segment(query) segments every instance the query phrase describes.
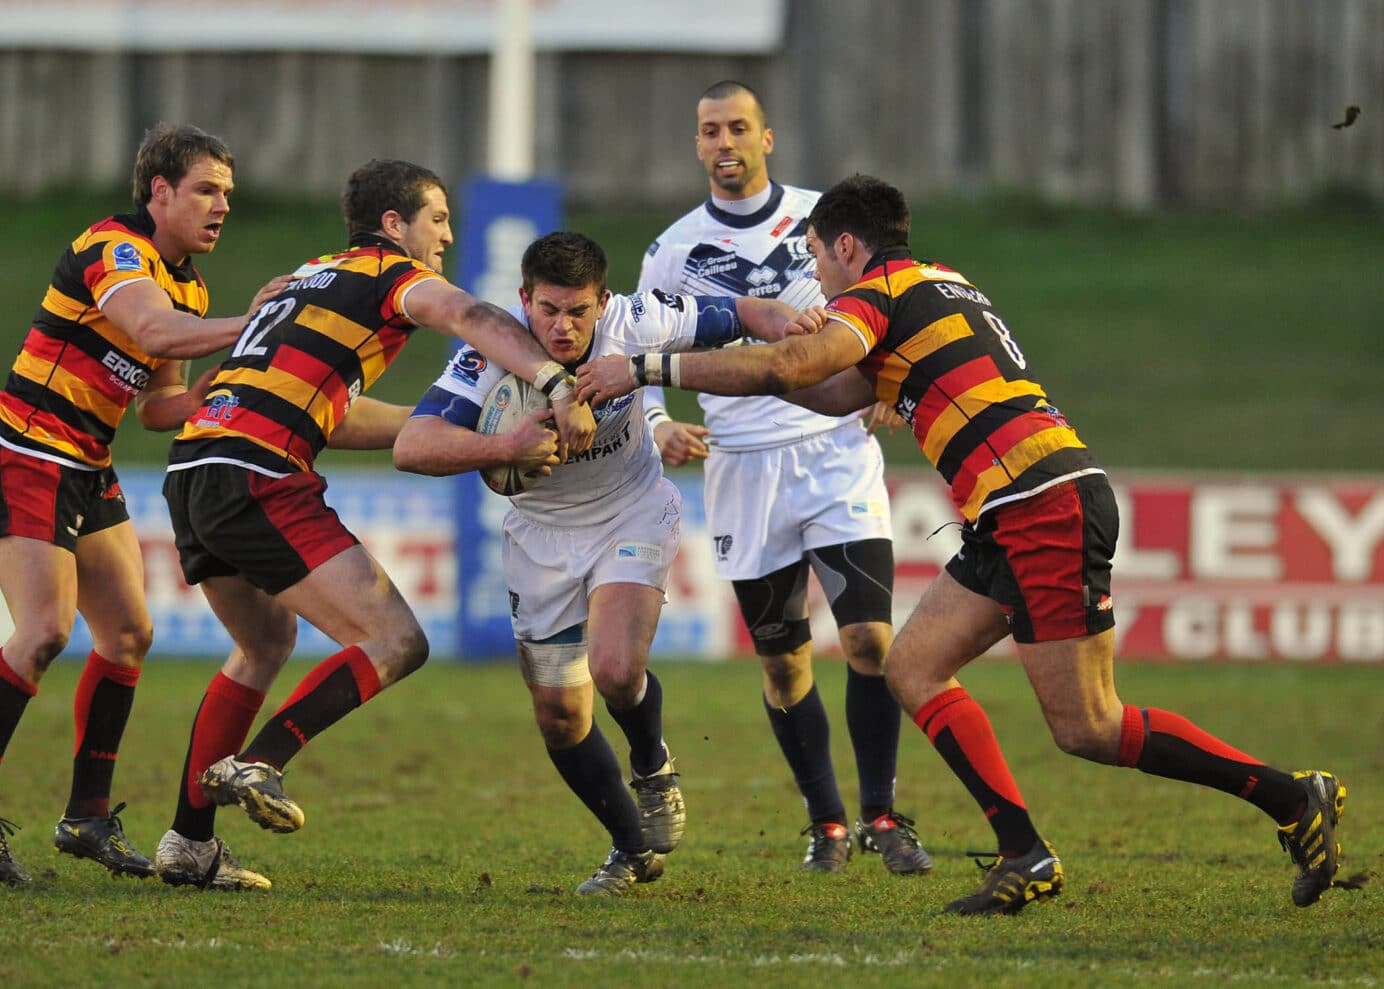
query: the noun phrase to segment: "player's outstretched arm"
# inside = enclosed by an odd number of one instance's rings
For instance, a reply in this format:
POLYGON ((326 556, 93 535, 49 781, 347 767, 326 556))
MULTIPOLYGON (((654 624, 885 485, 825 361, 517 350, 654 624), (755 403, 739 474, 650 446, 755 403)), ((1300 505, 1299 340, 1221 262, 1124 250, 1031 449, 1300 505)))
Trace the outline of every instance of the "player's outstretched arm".
POLYGON ((602 401, 625 395, 641 385, 656 384, 722 395, 782 394, 817 383, 839 371, 854 365, 865 355, 859 338, 841 322, 831 320, 816 335, 790 336, 777 343, 764 346, 728 348, 709 352, 637 355, 631 358, 613 356, 598 358, 577 369, 579 400, 602 401))
MULTIPOLYGON (((877 402, 873 388, 857 367, 851 366, 816 384, 785 393, 783 399, 824 415, 835 416, 845 416, 868 407, 875 407, 875 416, 882 417, 884 406, 877 402)), ((896 414, 891 414, 899 426, 903 424, 896 414)), ((871 430, 876 425, 872 419, 871 430)))
POLYGON ((393 459, 397 470, 433 476, 447 476, 495 466, 511 465, 530 475, 550 475, 552 466, 558 463, 557 434, 543 424, 552 415, 548 409, 538 409, 527 414, 517 429, 502 435, 485 435, 452 423, 438 415, 415 415, 405 423, 394 444, 393 459))
POLYGON ((264 302, 276 295, 293 279, 291 275, 278 276, 261 288, 247 313, 237 317, 205 318, 176 310, 167 294, 153 280, 143 279, 129 283, 108 296, 101 309, 114 325, 127 334, 150 356, 166 358, 185 359, 209 355, 234 343, 252 315, 264 302))
POLYGON ((429 279, 414 287, 406 297, 408 316, 416 323, 465 341, 488 359, 512 371, 521 378, 538 386, 551 398, 563 452, 580 453, 589 448, 595 433, 595 422, 589 406, 573 400, 571 376, 551 358, 527 329, 502 308, 481 300, 439 279, 429 279))
POLYGON ((346 416, 329 435, 328 446, 335 449, 375 450, 390 448, 413 410, 409 407, 377 400, 361 395, 353 401, 346 416))

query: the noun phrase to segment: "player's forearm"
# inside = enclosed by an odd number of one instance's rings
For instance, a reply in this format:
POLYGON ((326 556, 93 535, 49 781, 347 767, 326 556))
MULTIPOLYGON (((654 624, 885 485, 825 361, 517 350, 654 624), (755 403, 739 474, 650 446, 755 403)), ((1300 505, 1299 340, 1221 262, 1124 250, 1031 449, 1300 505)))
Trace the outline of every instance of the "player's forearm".
POLYGON ((346 417, 333 430, 328 440, 328 446, 335 449, 373 450, 388 449, 393 446, 403 426, 408 420, 412 410, 406 406, 392 404, 360 396, 355 401, 346 417))
POLYGON ((736 299, 737 314, 746 335, 768 342, 775 342, 783 338, 785 329, 793 320, 797 314, 796 310, 786 304, 775 299, 746 297, 736 299))
POLYGON ((184 386, 170 386, 142 393, 136 400, 136 411, 141 425, 150 431, 165 432, 180 428, 187 419, 200 407, 201 397, 191 393, 184 386))
POLYGON ((400 431, 393 448, 393 463, 397 470, 429 476, 449 476, 512 462, 513 436, 485 435, 452 424, 436 416, 417 416, 408 420, 400 431))

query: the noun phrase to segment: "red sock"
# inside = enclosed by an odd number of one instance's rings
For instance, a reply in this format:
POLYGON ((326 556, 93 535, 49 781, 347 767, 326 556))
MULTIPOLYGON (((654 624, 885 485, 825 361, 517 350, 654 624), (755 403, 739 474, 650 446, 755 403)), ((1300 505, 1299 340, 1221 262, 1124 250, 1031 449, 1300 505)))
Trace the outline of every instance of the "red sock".
POLYGON ((1026 809, 1020 791, 1009 770, 986 714, 962 687, 943 692, 924 704, 914 715, 913 720, 928 736, 939 753, 980 806, 995 832, 1001 856, 1012 857, 1023 856, 1039 839, 1026 809))
POLYGON ((272 715, 242 754, 242 759, 266 763, 280 769, 315 736, 379 693, 381 686, 379 676, 369 658, 359 646, 351 646, 325 659, 303 679, 280 709, 272 715))
POLYGON ((1294 783, 1290 774, 1272 768, 1204 731, 1182 716, 1164 710, 1126 705, 1123 714, 1118 760, 1120 766, 1134 768, 1151 775, 1204 785, 1239 797, 1262 809, 1280 823, 1292 819, 1301 802, 1301 788, 1294 783))
POLYGON ((105 817, 109 812, 109 795, 119 747, 132 705, 135 688, 140 678, 141 666, 130 667, 114 664, 93 650, 89 655, 74 694, 74 748, 72 786, 66 812, 67 817, 105 817))
POLYGON ((192 808, 201 809, 210 805, 196 781, 205 769, 222 758, 239 752, 265 699, 265 694, 241 684, 218 672, 208 687, 193 728, 184 780, 185 797, 192 808))

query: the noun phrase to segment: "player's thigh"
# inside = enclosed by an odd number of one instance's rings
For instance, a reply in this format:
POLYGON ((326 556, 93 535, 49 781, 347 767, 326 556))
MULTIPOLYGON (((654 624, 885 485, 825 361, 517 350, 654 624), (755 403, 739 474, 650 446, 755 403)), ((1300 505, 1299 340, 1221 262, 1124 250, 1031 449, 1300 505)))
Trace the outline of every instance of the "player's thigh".
POLYGON ((410 635, 418 629, 417 619, 397 588, 377 560, 362 545, 356 544, 318 565, 296 584, 276 595, 277 600, 337 642, 346 645, 410 635))
POLYGON ((602 584, 593 589, 589 601, 588 638, 589 644, 589 660, 593 676, 599 680, 610 671, 642 671, 647 664, 649 650, 655 634, 665 595, 661 587, 643 583, 616 582, 602 584))
POLYGON ((14 631, 4 645, 6 662, 20 675, 36 682, 44 667, 68 639, 75 617, 78 592, 77 570, 74 554, 49 542, 28 537, 11 535, 0 538, 0 586, 14 626, 14 631))
POLYGON ((148 651, 153 633, 145 595, 143 559, 134 526, 128 519, 82 536, 78 540, 75 556, 78 576, 78 608, 91 630, 96 651, 111 662, 121 665, 137 665, 148 651))
POLYGON ((1112 762, 1118 748, 1119 728, 1123 711, 1115 688, 1113 658, 1114 630, 1107 630, 1097 634, 1068 639, 1035 643, 1016 643, 1016 649, 1053 736, 1062 748, 1112 762))
POLYGON ((962 586, 947 572, 943 570, 925 590, 909 618, 897 634, 886 661, 886 674, 897 698, 910 715, 949 684, 961 668, 1008 635, 1008 626, 1002 611, 995 602, 962 586))
POLYGON ((290 607, 238 575, 206 578, 200 586, 211 609, 236 644, 224 668, 226 675, 241 683, 262 691, 266 690, 291 653, 297 636, 297 617, 290 607))
POLYGON ((514 510, 506 516, 503 529, 502 561, 509 598, 512 623, 516 640, 540 642, 587 621, 588 612, 586 576, 590 567, 591 542, 597 535, 588 527, 558 527, 541 525, 514 510))

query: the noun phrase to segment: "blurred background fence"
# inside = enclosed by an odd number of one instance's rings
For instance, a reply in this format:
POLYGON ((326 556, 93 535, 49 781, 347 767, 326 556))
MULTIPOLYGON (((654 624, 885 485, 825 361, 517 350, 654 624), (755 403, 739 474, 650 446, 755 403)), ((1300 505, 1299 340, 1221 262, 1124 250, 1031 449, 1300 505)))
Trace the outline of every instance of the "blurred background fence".
MULTIPOLYGON (((779 134, 776 174, 818 188, 854 171, 869 171, 899 184, 910 196, 1003 189, 1081 205, 1262 207, 1339 188, 1384 197, 1384 0, 801 0, 646 4, 606 0, 592 4, 536 3, 535 161, 537 173, 562 177, 571 205, 594 208, 662 207, 685 201, 693 168, 693 102, 707 83, 730 76, 760 88, 779 134), (665 10, 721 30, 703 45, 681 23, 631 25, 628 19, 662 17, 665 10), (545 10, 589 12, 562 37, 543 33, 545 10), (1347 105, 1362 105, 1361 125, 1335 129, 1347 105)), ((475 0, 412 0, 383 7, 348 0, 294 4, 255 0, 203 9, 166 1, 69 0, 45 5, 5 1, 0 12, 0 195, 122 183, 143 128, 160 119, 196 121, 240 151, 239 183, 258 192, 334 197, 348 165, 379 154, 420 160, 454 181, 485 170, 489 65, 484 36, 455 29, 484 23, 493 5, 475 0), (435 25, 410 41, 345 30, 354 19, 375 16, 435 25), (274 32, 285 11, 302 11, 301 30, 274 32)))

